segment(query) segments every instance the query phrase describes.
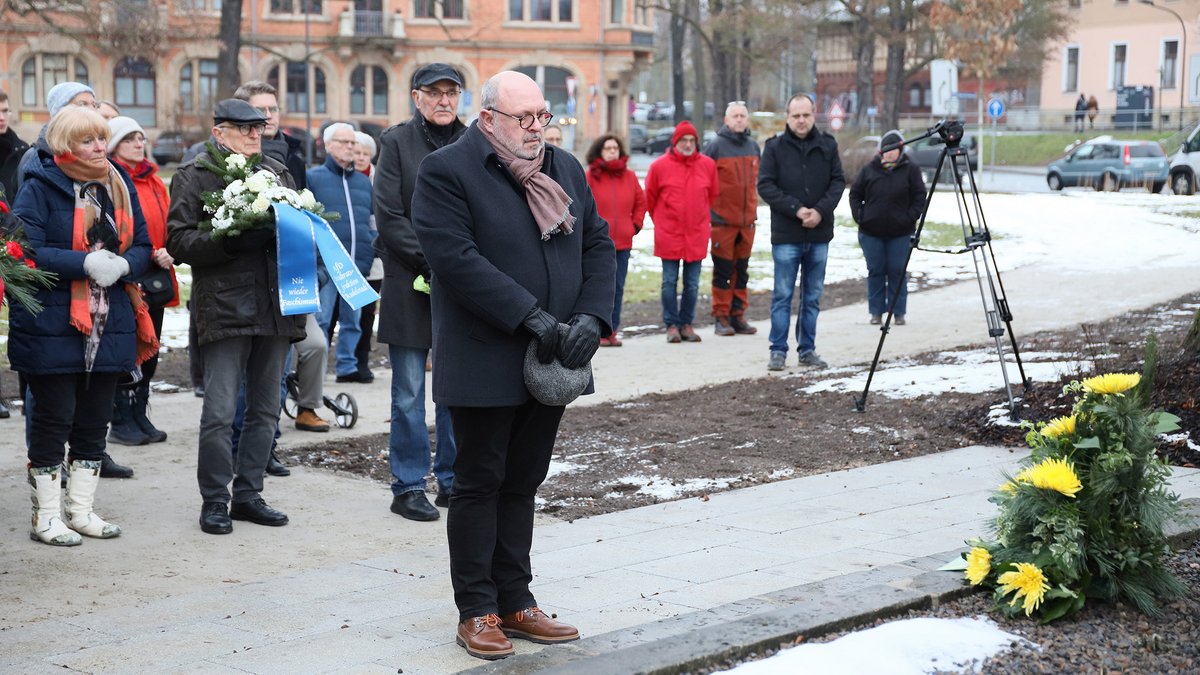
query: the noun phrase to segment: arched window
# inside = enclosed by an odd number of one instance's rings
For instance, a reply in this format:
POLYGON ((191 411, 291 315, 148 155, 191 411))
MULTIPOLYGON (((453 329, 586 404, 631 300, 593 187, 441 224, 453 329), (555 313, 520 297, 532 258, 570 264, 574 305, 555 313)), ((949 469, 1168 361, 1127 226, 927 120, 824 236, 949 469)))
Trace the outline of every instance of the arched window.
POLYGON ((211 111, 216 102, 218 86, 218 63, 216 59, 195 59, 185 63, 180 69, 179 90, 179 103, 181 111, 185 113, 196 113, 204 115, 211 111))
MULTIPOLYGON (((276 88, 284 113, 308 113, 310 100, 308 68, 304 62, 287 62, 285 74, 281 81, 279 65, 269 69, 267 82, 276 88)), ((326 78, 323 69, 318 66, 312 65, 312 113, 324 115, 327 111, 326 78)))
POLYGON ((90 85, 88 69, 85 63, 74 55, 63 53, 40 53, 30 56, 22 65, 22 105, 33 109, 45 106, 45 95, 54 86, 62 82, 73 81, 90 85))
POLYGON ((371 66, 359 65, 352 70, 350 81, 350 114, 355 115, 363 115, 367 114, 388 115, 388 80, 386 70, 379 66, 371 66), (370 112, 366 107, 370 100, 370 112))
POLYGON ((114 69, 114 79, 115 101, 125 115, 133 118, 144 126, 156 127, 156 117, 155 75, 153 66, 147 60, 130 57, 125 57, 120 60, 114 69))

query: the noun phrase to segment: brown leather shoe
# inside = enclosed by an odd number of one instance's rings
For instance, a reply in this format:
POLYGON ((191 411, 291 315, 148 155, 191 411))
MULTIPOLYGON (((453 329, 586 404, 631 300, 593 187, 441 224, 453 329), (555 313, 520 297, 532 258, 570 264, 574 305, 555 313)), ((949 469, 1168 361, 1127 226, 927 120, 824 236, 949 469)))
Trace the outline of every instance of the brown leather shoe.
POLYGON ((731 325, 729 317, 721 316, 715 317, 714 331, 717 336, 731 336, 735 335, 735 328, 731 325))
POLYGON ((686 324, 681 327, 679 333, 683 342, 701 342, 700 336, 695 333, 691 324, 686 324))
POLYGON ((675 326, 668 326, 666 336, 667 343, 681 343, 681 336, 679 328, 675 326))
POLYGON ((742 335, 752 335, 757 333, 757 328, 744 321, 743 316, 730 316, 730 323, 736 333, 742 335))
POLYGON ((318 416, 314 410, 306 408, 299 408, 295 421, 295 426, 298 430, 314 432, 328 432, 330 428, 329 423, 318 416))
POLYGON ((554 644, 578 640, 581 636, 576 628, 568 624, 553 619, 535 606, 515 613, 503 615, 500 619, 502 632, 510 638, 519 638, 542 644, 554 644))
POLYGON ((495 613, 483 616, 470 618, 460 623, 457 628, 456 643, 461 646, 473 657, 489 660, 501 659, 513 654, 513 645, 500 629, 501 620, 495 613))

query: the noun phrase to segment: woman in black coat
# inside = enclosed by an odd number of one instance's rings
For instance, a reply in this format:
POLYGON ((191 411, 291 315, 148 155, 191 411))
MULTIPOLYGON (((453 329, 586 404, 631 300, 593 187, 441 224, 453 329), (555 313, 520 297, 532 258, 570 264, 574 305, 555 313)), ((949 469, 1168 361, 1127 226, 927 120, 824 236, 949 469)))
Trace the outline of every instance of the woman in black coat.
POLYGON ((80 534, 101 538, 117 537, 121 530, 92 512, 117 379, 157 352, 158 345, 144 300, 134 280, 149 267, 151 243, 131 178, 107 159, 108 123, 94 110, 68 105, 47 125, 46 140, 53 155, 41 150, 25 169, 23 186, 13 206, 14 215, 23 222, 29 245, 29 254, 39 268, 58 275, 53 287, 37 289, 36 297, 44 309, 35 315, 16 303, 10 309, 9 358, 13 368, 27 379, 34 403, 30 415, 28 457, 33 506, 31 538, 53 545, 70 546, 81 543, 80 534), (66 524, 61 517, 60 464, 69 441, 70 475, 66 490, 66 524), (95 192, 104 208, 100 211, 80 194, 83 184, 100 183, 95 192))
POLYGON ((923 209, 926 193, 920 170, 902 151, 903 137, 898 130, 886 132, 880 143, 881 149, 891 148, 876 156, 859 174, 850 190, 850 203, 853 217, 859 228, 859 240, 868 268, 867 291, 871 324, 880 324, 891 300, 896 294, 894 313, 896 325, 906 324, 907 276, 904 271, 910 248, 910 237, 915 231, 915 225, 923 209))

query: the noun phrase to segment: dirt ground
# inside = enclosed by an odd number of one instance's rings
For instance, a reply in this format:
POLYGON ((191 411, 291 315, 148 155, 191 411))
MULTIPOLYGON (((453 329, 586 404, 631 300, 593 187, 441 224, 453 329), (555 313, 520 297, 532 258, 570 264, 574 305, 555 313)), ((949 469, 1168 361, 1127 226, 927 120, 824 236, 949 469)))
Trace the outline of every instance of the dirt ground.
MULTIPOLYGON (((539 510, 567 520, 631 508, 668 499, 695 497, 759 483, 891 461, 981 443, 1024 447, 1023 429, 992 424, 991 411, 1006 400, 1002 389, 980 394, 952 393, 906 399, 872 398, 866 416, 853 411, 853 398, 843 393, 804 394, 802 390, 822 376, 817 370, 785 377, 761 377, 692 391, 651 395, 628 401, 570 408, 564 418, 555 451, 556 466, 539 493, 539 510)), ((1183 357, 1179 348, 1200 299, 1195 293, 1169 303, 1075 329, 1019 337, 1022 351, 1051 351, 1067 354, 1096 372, 1141 371, 1146 335, 1156 333, 1162 362, 1155 385, 1154 405, 1180 416, 1193 439, 1200 439, 1200 359, 1183 357)), ((285 462, 362 475, 389 484, 386 433, 283 450, 285 462)), ((1060 381, 1036 383, 1021 395, 1020 419, 1042 421, 1067 413, 1071 401, 1061 395, 1064 383, 1091 372, 1066 375, 1060 381)), ((828 285, 823 306, 832 307, 861 300, 864 285, 860 281, 828 285)), ((1183 441, 1163 444, 1162 452, 1173 464, 1200 466, 1200 454, 1183 441)), ((186 386, 186 360, 181 352, 165 355, 158 377, 186 386)), ((658 324, 658 304, 645 303, 625 308, 627 326, 658 324)), ((754 295, 748 317, 767 318, 770 297, 754 295)), ((385 351, 375 346, 372 367, 386 369, 385 351)), ((917 363, 932 363, 943 357, 928 353, 917 357, 917 363)))

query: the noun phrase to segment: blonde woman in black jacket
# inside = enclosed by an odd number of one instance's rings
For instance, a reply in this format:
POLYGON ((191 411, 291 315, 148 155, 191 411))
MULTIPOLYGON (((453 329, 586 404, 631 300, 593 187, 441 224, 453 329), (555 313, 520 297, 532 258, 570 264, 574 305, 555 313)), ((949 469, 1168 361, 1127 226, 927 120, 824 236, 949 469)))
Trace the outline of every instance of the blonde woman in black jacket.
POLYGON ((859 228, 859 240, 868 268, 867 291, 871 324, 880 324, 891 300, 898 292, 894 310, 895 324, 906 324, 907 277, 904 270, 910 247, 910 237, 915 231, 915 225, 922 211, 926 193, 920 170, 902 151, 903 136, 898 130, 886 132, 880 143, 880 148, 891 148, 875 157, 859 174, 850 190, 850 203, 853 217, 859 228))

